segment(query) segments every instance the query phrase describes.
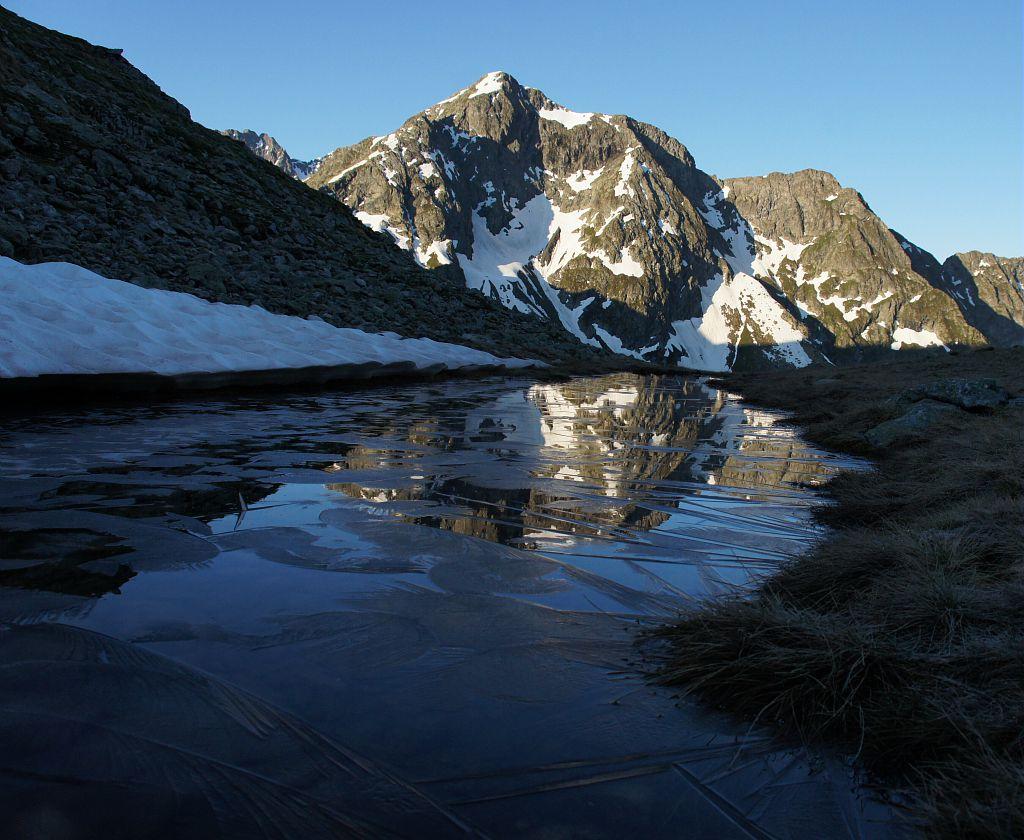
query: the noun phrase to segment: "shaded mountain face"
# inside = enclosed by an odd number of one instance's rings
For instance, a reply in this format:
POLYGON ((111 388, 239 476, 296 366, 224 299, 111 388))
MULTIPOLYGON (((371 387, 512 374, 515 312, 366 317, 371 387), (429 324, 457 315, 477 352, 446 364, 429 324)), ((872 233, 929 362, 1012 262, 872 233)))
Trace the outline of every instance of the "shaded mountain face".
POLYGON ((469 344, 505 356, 529 356, 585 364, 597 351, 580 344, 557 325, 508 310, 479 292, 468 289, 457 269, 424 271, 395 246, 391 236, 372 232, 331 196, 311 190, 273 165, 253 156, 242 144, 192 122, 187 110, 121 57, 120 51, 101 48, 31 23, 0 8, 0 254, 27 263, 69 261, 114 278, 237 304, 259 303, 271 311, 302 316, 317 315, 333 324, 469 344))
MULTIPOLYGON (((684 146, 655 127, 618 115, 571 112, 499 71, 412 117, 387 136, 373 137, 325 156, 307 184, 338 197, 370 228, 387 233, 424 267, 456 266, 469 287, 483 291, 508 308, 559 323, 582 342, 639 357, 706 369, 806 363, 840 349, 1004 342, 1006 334, 967 312, 941 275, 924 269, 915 253, 926 254, 886 227, 856 191, 842 187, 830 173, 811 171, 718 181, 700 170, 684 146)), ((1000 284, 999 312, 1012 319, 1005 279, 1000 284)))
POLYGON ((993 344, 1007 346, 1024 344, 1024 258, 1002 258, 989 253, 973 251, 953 255, 943 263, 936 285, 953 297, 967 321, 986 336, 993 344))
POLYGON ((314 172, 319 163, 319 159, 308 161, 302 161, 292 158, 278 142, 275 138, 265 133, 260 134, 248 129, 241 131, 229 129, 220 131, 222 134, 245 144, 250 151, 259 157, 273 164, 286 173, 300 180, 305 180, 314 172))

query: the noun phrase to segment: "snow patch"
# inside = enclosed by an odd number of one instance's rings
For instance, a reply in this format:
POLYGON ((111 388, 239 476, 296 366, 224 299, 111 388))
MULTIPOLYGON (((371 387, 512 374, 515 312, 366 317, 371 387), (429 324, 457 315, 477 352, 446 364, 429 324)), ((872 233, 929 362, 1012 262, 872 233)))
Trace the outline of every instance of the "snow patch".
POLYGON ((0 315, 5 327, 0 339, 0 377, 29 377, 47 374, 154 373, 166 375, 297 368, 328 365, 412 362, 418 370, 440 364, 449 369, 481 365, 517 368, 535 364, 523 359, 501 359, 485 352, 458 345, 334 327, 324 321, 270 313, 261 307, 212 303, 185 293, 151 289, 104 277, 70 263, 23 265, 8 258, 0 258, 0 315))
POLYGON ((393 237, 397 245, 404 250, 408 250, 410 242, 409 237, 405 232, 391 225, 389 217, 385 214, 373 214, 362 211, 355 211, 354 214, 363 224, 375 231, 380 232, 385 231, 393 237))
POLYGON ((503 74, 499 71, 495 71, 487 74, 476 84, 469 98, 474 98, 478 96, 496 93, 501 91, 503 82, 502 78, 503 74))
POLYGON ((429 244, 425 248, 421 245, 418 236, 414 242, 413 253, 416 260, 422 267, 430 267, 430 263, 433 257, 437 265, 447 265, 452 263, 451 254, 453 250, 453 242, 447 239, 439 240, 429 244))
POLYGON ((620 166, 620 179, 614 190, 614 194, 619 197, 626 196, 635 196, 635 190, 627 184, 633 170, 635 162, 634 157, 634 147, 629 147, 626 151, 623 161, 620 166))
POLYGON ((557 122, 570 129, 576 127, 587 124, 595 115, 592 113, 585 113, 575 112, 560 106, 555 106, 551 108, 543 108, 538 111, 539 116, 543 119, 557 122))
POLYGON ((803 251, 813 243, 813 239, 806 243, 794 243, 783 237, 778 241, 774 241, 762 236, 755 234, 754 239, 761 247, 753 263, 753 268, 756 276, 774 277, 784 261, 798 262, 803 251))
POLYGON ((566 182, 574 192, 580 192, 589 189, 603 172, 603 167, 596 170, 589 170, 585 169, 571 175, 566 178, 566 182))
POLYGON ((703 316, 672 323, 673 331, 665 346, 683 351, 687 355, 686 364, 698 370, 713 371, 726 371, 731 368, 741 339, 751 323, 764 335, 769 336, 774 345, 764 345, 764 350, 799 368, 812 362, 801 344, 805 337, 791 322, 785 310, 756 279, 746 274, 738 274, 727 280, 718 273, 701 291, 703 316))
POLYGON ((904 345, 925 347, 934 346, 940 346, 948 351, 948 348, 934 332, 929 330, 916 330, 904 327, 897 327, 892 334, 893 339, 891 349, 900 350, 904 345))

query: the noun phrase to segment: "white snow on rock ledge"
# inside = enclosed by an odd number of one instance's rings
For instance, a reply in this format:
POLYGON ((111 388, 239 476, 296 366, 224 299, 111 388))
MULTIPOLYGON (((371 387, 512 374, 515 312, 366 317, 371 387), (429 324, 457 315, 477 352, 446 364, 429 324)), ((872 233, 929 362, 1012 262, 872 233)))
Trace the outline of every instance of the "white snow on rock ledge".
POLYGON ((254 371, 343 365, 413 363, 416 370, 491 367, 520 368, 544 365, 537 361, 501 357, 460 345, 334 327, 326 322, 270 313, 261 307, 208 302, 190 294, 149 289, 126 282, 109 279, 70 263, 27 265, 0 256, 0 378, 31 377, 46 374, 152 373, 168 375, 254 371))

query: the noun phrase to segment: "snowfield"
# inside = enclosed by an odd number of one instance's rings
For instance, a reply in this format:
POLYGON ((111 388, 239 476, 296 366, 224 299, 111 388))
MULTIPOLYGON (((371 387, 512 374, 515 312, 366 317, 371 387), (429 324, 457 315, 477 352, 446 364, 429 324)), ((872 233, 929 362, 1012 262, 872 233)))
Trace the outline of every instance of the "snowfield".
POLYGON ((27 265, 0 256, 0 378, 31 377, 48 374, 154 373, 168 375, 274 370, 347 365, 372 367, 411 363, 416 371, 453 370, 483 367, 521 368, 544 365, 534 360, 498 357, 472 348, 420 338, 404 338, 392 333, 374 334, 355 329, 337 328, 315 317, 308 319, 270 313, 261 307, 212 303, 186 293, 155 290, 108 278, 67 262, 27 265))

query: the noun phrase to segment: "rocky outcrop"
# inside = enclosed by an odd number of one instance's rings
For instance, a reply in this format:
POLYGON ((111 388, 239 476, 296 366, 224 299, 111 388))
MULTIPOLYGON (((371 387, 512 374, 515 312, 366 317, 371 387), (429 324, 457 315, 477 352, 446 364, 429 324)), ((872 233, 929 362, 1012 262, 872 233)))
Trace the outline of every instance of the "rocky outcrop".
POLYGON ((925 399, 916 403, 903 414, 896 418, 882 423, 868 430, 865 434, 867 441, 876 448, 883 448, 902 442, 909 442, 927 437, 936 424, 946 421, 955 423, 959 418, 964 416, 960 409, 948 403, 925 399))
POLYGON ((914 400, 928 399, 953 405, 971 411, 991 412, 999 406, 1007 403, 1010 395, 992 379, 973 380, 961 378, 950 378, 939 380, 909 391, 905 397, 914 400))
POLYGON ((256 158, 241 144, 192 121, 187 111, 115 51, 45 29, 0 8, 0 254, 25 263, 68 261, 110 277, 230 303, 259 304, 276 313, 321 317, 333 324, 468 344, 504 356, 521 355, 579 363, 594 358, 595 349, 584 347, 558 326, 509 311, 484 295, 467 288, 458 270, 424 271, 394 246, 391 236, 372 232, 332 197, 310 189, 272 164, 256 158))
POLYGON ((754 231, 758 252, 754 274, 772 283, 796 309, 821 346, 839 349, 872 346, 922 346, 957 343, 982 344, 985 337, 967 323, 952 298, 936 288, 914 265, 910 252, 919 251, 923 260, 926 254, 889 229, 855 190, 842 187, 830 173, 808 169, 792 174, 772 173, 766 176, 723 180, 723 189, 754 231))

